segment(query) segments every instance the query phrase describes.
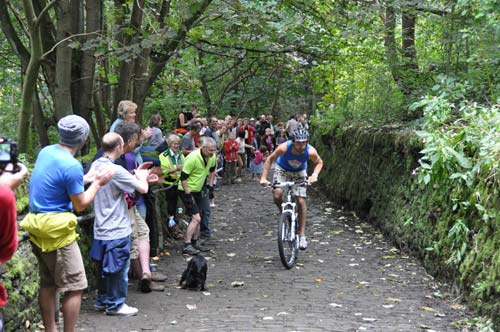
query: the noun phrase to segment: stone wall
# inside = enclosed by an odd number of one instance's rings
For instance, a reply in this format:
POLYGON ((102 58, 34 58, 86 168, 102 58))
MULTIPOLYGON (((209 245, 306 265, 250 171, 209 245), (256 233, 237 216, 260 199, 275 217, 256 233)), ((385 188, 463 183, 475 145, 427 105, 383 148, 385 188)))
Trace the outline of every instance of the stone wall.
MULTIPOLYGON (((454 291, 462 296, 466 301, 478 314, 491 317, 497 329, 500 329, 500 303, 496 300, 500 294, 500 233, 497 228, 500 223, 500 214, 495 215, 495 222, 483 223, 474 214, 466 215, 459 215, 452 208, 457 190, 436 184, 427 187, 418 183, 416 176, 412 175, 418 164, 419 153, 424 147, 414 132, 406 128, 398 127, 373 128, 369 127, 351 127, 322 133, 313 130, 312 144, 317 148, 326 165, 320 177, 321 186, 330 199, 342 205, 347 209, 352 209, 377 227, 403 251, 407 251, 420 258, 429 273, 451 284, 454 291), (450 253, 456 249, 449 236, 450 230, 460 217, 470 228, 469 234, 464 255, 459 263, 450 263, 450 253)), ((478 186, 483 190, 480 194, 494 200, 493 204, 500 204, 496 188, 478 186)))

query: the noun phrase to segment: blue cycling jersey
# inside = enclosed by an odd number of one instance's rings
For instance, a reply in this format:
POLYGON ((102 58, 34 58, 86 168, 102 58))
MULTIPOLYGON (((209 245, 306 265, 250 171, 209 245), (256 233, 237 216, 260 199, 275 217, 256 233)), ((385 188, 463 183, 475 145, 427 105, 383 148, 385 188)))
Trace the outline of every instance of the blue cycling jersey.
POLYGON ((292 141, 290 140, 286 142, 287 146, 287 149, 285 154, 277 158, 277 165, 283 169, 287 171, 296 172, 305 170, 307 166, 308 157, 309 153, 309 149, 310 145, 308 143, 303 154, 299 155, 292 154, 292 141))

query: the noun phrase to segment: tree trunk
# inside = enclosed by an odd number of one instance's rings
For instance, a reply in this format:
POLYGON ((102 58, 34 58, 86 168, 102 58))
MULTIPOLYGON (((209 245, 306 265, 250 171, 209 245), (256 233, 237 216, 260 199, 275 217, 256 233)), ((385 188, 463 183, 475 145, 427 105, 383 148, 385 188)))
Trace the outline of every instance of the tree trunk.
MULTIPOLYGON (((92 49, 83 51, 81 55, 80 72, 80 80, 78 86, 79 95, 80 95, 78 107, 79 114, 90 122, 91 120, 91 114, 94 107, 93 99, 93 95, 95 72, 95 68, 96 60, 94 56, 94 51, 92 49)), ((101 8, 101 2, 98 0, 87 0, 85 4, 86 8, 86 26, 85 31, 87 34, 84 38, 84 42, 89 42, 97 37, 97 35, 93 33, 101 30, 100 19, 102 13, 101 8)))
POLYGON ((402 53, 405 67, 414 70, 418 70, 417 57, 415 45, 415 28, 416 20, 415 16, 411 11, 405 10, 402 16, 402 53))
POLYGON ((58 0, 58 3, 56 7, 57 27, 57 40, 59 43, 56 49, 56 93, 54 97, 55 115, 56 119, 59 119, 69 114, 73 114, 71 94, 71 89, 72 77, 71 73, 72 65, 72 49, 68 46, 69 42, 67 41, 60 42, 71 35, 72 35, 72 18, 70 14, 71 6, 70 0, 58 0))
POLYGON ((384 43, 385 51, 390 70, 394 80, 399 85, 401 80, 399 70, 399 60, 396 47, 395 33, 396 25, 396 18, 394 4, 393 0, 387 0, 386 5, 385 15, 383 19, 384 21, 384 43))
MULTIPOLYGON (((210 94, 208 87, 207 79, 205 70, 201 70, 200 81, 201 83, 200 90, 203 98, 205 102, 205 107, 207 108, 207 112, 210 117, 212 114, 212 102, 210 94)), ((204 54, 201 50, 197 50, 199 62, 199 66, 203 68, 204 60, 203 62, 204 54)))
MULTIPOLYGON (((28 133, 31 114, 32 116, 33 97, 35 92, 42 54, 42 44, 39 23, 38 19, 35 15, 33 6, 31 0, 22 0, 27 20, 30 37, 30 59, 27 67, 25 79, 23 84, 22 97, 22 108, 19 117, 19 121, 17 131, 17 141, 19 152, 23 153, 27 152, 28 144, 28 133)), ((48 4, 44 11, 39 15, 43 15, 54 2, 48 4)))
POLYGON ((38 132, 39 141, 40 147, 43 147, 50 144, 47 132, 46 122, 43 113, 38 93, 35 89, 33 104, 33 122, 38 132))
MULTIPOLYGON (((130 99, 134 99, 133 101, 137 103, 134 96, 132 96, 133 87, 129 86, 133 79, 134 67, 135 61, 128 59, 120 63, 120 73, 118 85, 115 91, 113 113, 115 113, 119 102, 122 100, 130 99)), ((141 27, 143 12, 144 0, 136 0, 134 3, 129 26, 135 31, 139 31, 141 27)), ((133 36, 127 35, 123 38, 123 45, 129 45, 137 42, 139 40, 135 34, 133 36)), ((142 107, 138 107, 137 112, 137 122, 140 122, 142 107)))

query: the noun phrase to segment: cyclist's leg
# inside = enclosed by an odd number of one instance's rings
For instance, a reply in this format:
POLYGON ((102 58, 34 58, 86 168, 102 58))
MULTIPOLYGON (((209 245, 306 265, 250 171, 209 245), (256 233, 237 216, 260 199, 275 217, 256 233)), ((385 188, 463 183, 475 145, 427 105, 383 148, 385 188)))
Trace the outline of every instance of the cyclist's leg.
POLYGON ((282 196, 283 192, 281 188, 277 188, 273 189, 273 198, 274 202, 278 209, 278 212, 281 213, 282 196))
MULTIPOLYGON (((307 208, 306 203, 307 191, 305 186, 296 186, 293 188, 296 198, 296 202, 298 207, 299 225, 299 236, 305 236, 305 230, 307 215, 307 208)), ((304 181, 307 177, 307 173, 304 169, 304 171, 295 172, 292 176, 292 180, 296 182, 300 182, 304 181)))
MULTIPOLYGON (((274 169, 273 179, 272 182, 275 183, 281 183, 287 181, 286 175, 286 171, 285 171, 278 166, 274 169)), ((273 199, 278 209, 279 213, 281 213, 281 206, 282 202, 283 190, 280 188, 277 188, 273 189, 273 199)))
POLYGON ((296 197, 296 201, 298 206, 299 226, 299 236, 304 236, 305 234, 306 219, 307 215, 307 210, 306 201, 304 197, 296 197))

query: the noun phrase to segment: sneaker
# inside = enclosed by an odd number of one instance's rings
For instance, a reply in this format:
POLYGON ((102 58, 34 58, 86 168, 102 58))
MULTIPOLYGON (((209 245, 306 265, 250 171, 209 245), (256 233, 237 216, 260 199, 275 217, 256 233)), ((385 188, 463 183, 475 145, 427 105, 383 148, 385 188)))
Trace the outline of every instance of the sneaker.
POLYGON ((193 247, 197 250, 199 250, 201 252, 207 252, 211 250, 203 245, 204 244, 199 243, 195 243, 197 244, 192 244, 192 248, 193 247))
POLYGON ((138 285, 139 290, 144 293, 148 293, 152 291, 151 286, 152 281, 151 279, 151 275, 150 275, 147 273, 143 273, 143 275, 138 285))
POLYGON ((200 252, 201 251, 195 248, 194 248, 192 244, 188 244, 190 245, 185 246, 183 250, 183 254, 196 255, 198 255, 200 252))
POLYGON ((159 272, 152 272, 151 276, 151 280, 155 282, 162 282, 167 280, 167 276, 159 272))
POLYGON ((300 236, 299 243, 299 248, 302 250, 306 250, 307 248, 307 244, 308 246, 306 239, 306 237, 304 236, 300 236))
POLYGON ((131 307, 124 303, 119 309, 111 311, 107 311, 106 314, 112 316, 132 316, 137 314, 138 313, 138 309, 134 307, 131 307))
POLYGON ((96 304, 98 303, 94 304, 94 309, 97 311, 102 312, 106 311, 106 307, 104 305, 96 304))

